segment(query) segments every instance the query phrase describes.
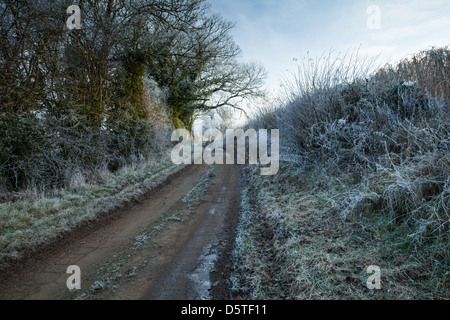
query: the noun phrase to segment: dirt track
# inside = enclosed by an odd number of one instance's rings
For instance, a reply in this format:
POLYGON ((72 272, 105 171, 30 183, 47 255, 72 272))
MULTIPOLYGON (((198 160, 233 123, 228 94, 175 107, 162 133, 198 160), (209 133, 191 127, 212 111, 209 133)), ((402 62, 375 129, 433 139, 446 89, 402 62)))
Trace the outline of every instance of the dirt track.
POLYGON ((222 165, 216 167, 200 166, 189 166, 180 176, 163 186, 140 203, 124 211, 117 219, 66 242, 42 259, 27 266, 0 283, 0 299, 129 299, 172 300, 229 299, 228 277, 231 268, 230 253, 234 241, 240 201, 240 175, 238 166, 222 165), (66 282, 69 276, 66 272, 69 265, 78 265, 81 271, 81 290, 71 291, 67 290, 66 282), (191 197, 186 196, 192 190, 191 197))

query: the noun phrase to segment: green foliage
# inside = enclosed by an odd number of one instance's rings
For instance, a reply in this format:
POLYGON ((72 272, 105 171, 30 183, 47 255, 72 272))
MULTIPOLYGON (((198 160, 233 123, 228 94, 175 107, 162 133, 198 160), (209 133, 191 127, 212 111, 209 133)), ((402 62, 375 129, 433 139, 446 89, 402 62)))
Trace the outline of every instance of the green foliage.
POLYGON ((142 100, 144 92, 144 83, 145 71, 147 64, 147 56, 141 52, 130 52, 123 58, 124 72, 123 80, 119 82, 120 93, 118 105, 127 106, 128 107, 124 110, 135 119, 145 119, 146 117, 145 111, 143 108, 143 102, 142 100))
POLYGON ((0 141, 0 172, 1 176, 5 179, 8 187, 17 187, 25 185, 30 182, 28 172, 33 168, 23 162, 26 160, 32 158, 36 159, 40 157, 35 154, 36 150, 47 147, 47 143, 43 138, 39 122, 36 118, 30 115, 26 117, 16 117, 2 113, 0 115, 0 137, 2 137, 0 141))

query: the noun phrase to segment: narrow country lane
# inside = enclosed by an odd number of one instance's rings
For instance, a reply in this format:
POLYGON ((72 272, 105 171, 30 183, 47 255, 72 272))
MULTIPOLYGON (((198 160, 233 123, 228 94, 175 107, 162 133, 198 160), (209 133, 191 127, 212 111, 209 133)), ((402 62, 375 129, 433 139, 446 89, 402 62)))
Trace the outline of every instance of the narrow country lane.
POLYGON ((0 299, 143 299, 186 300, 229 299, 228 280, 232 265, 230 256, 235 237, 236 224, 239 218, 240 190, 240 174, 239 167, 232 165, 223 165, 210 167, 205 165, 195 165, 188 167, 177 177, 160 188, 138 204, 123 212, 120 217, 98 228, 67 242, 37 263, 27 266, 0 284, 0 299), (66 282, 70 275, 66 273, 70 265, 79 266, 81 273, 81 290, 68 291, 66 282))

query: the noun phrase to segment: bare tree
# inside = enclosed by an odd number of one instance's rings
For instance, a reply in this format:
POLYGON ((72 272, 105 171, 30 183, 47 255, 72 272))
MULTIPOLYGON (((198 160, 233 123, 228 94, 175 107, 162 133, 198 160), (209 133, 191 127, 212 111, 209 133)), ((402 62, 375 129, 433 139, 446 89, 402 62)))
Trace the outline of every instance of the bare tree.
POLYGON ((154 29, 147 47, 150 51, 151 60, 148 69, 149 73, 163 86, 169 88, 169 97, 168 102, 176 119, 180 119, 187 127, 191 127, 194 113, 200 111, 207 111, 224 107, 240 108, 238 103, 244 99, 263 95, 261 88, 265 73, 264 67, 255 63, 243 64, 238 61, 241 51, 232 38, 230 31, 235 26, 216 14, 210 15, 207 6, 199 8, 198 12, 194 15, 196 19, 193 24, 181 25, 173 29, 166 24, 158 24, 154 29), (158 34, 164 34, 164 37, 157 37, 158 34))

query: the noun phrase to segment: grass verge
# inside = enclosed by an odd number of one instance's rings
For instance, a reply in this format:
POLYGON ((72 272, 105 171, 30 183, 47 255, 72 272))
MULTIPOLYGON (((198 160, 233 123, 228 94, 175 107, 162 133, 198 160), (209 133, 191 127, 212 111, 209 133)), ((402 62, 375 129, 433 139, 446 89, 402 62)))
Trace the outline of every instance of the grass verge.
POLYGON ((342 202, 350 201, 355 187, 353 177, 342 174, 329 180, 325 185, 318 186, 316 172, 296 172, 291 165, 282 164, 279 175, 271 177, 259 176, 257 167, 248 167, 245 171, 246 186, 243 191, 242 202, 242 214, 234 254, 234 269, 232 278, 234 298, 247 299, 317 299, 336 300, 349 299, 353 300, 438 299, 448 299, 450 295, 450 269, 447 238, 440 237, 418 242, 414 236, 417 227, 392 218, 389 212, 356 210, 353 214, 342 214, 342 202), (368 266, 376 265, 381 268, 381 290, 368 290, 368 266))
POLYGON ((152 189, 162 183, 170 176, 184 168, 173 164, 169 157, 156 161, 151 161, 137 165, 126 166, 113 174, 107 171, 102 173, 98 183, 89 183, 82 179, 72 185, 71 189, 63 189, 48 195, 33 196, 13 202, 0 203, 0 270, 6 269, 9 265, 20 260, 29 253, 56 241, 81 226, 93 222, 115 210, 120 208, 133 201, 137 200, 152 189))

